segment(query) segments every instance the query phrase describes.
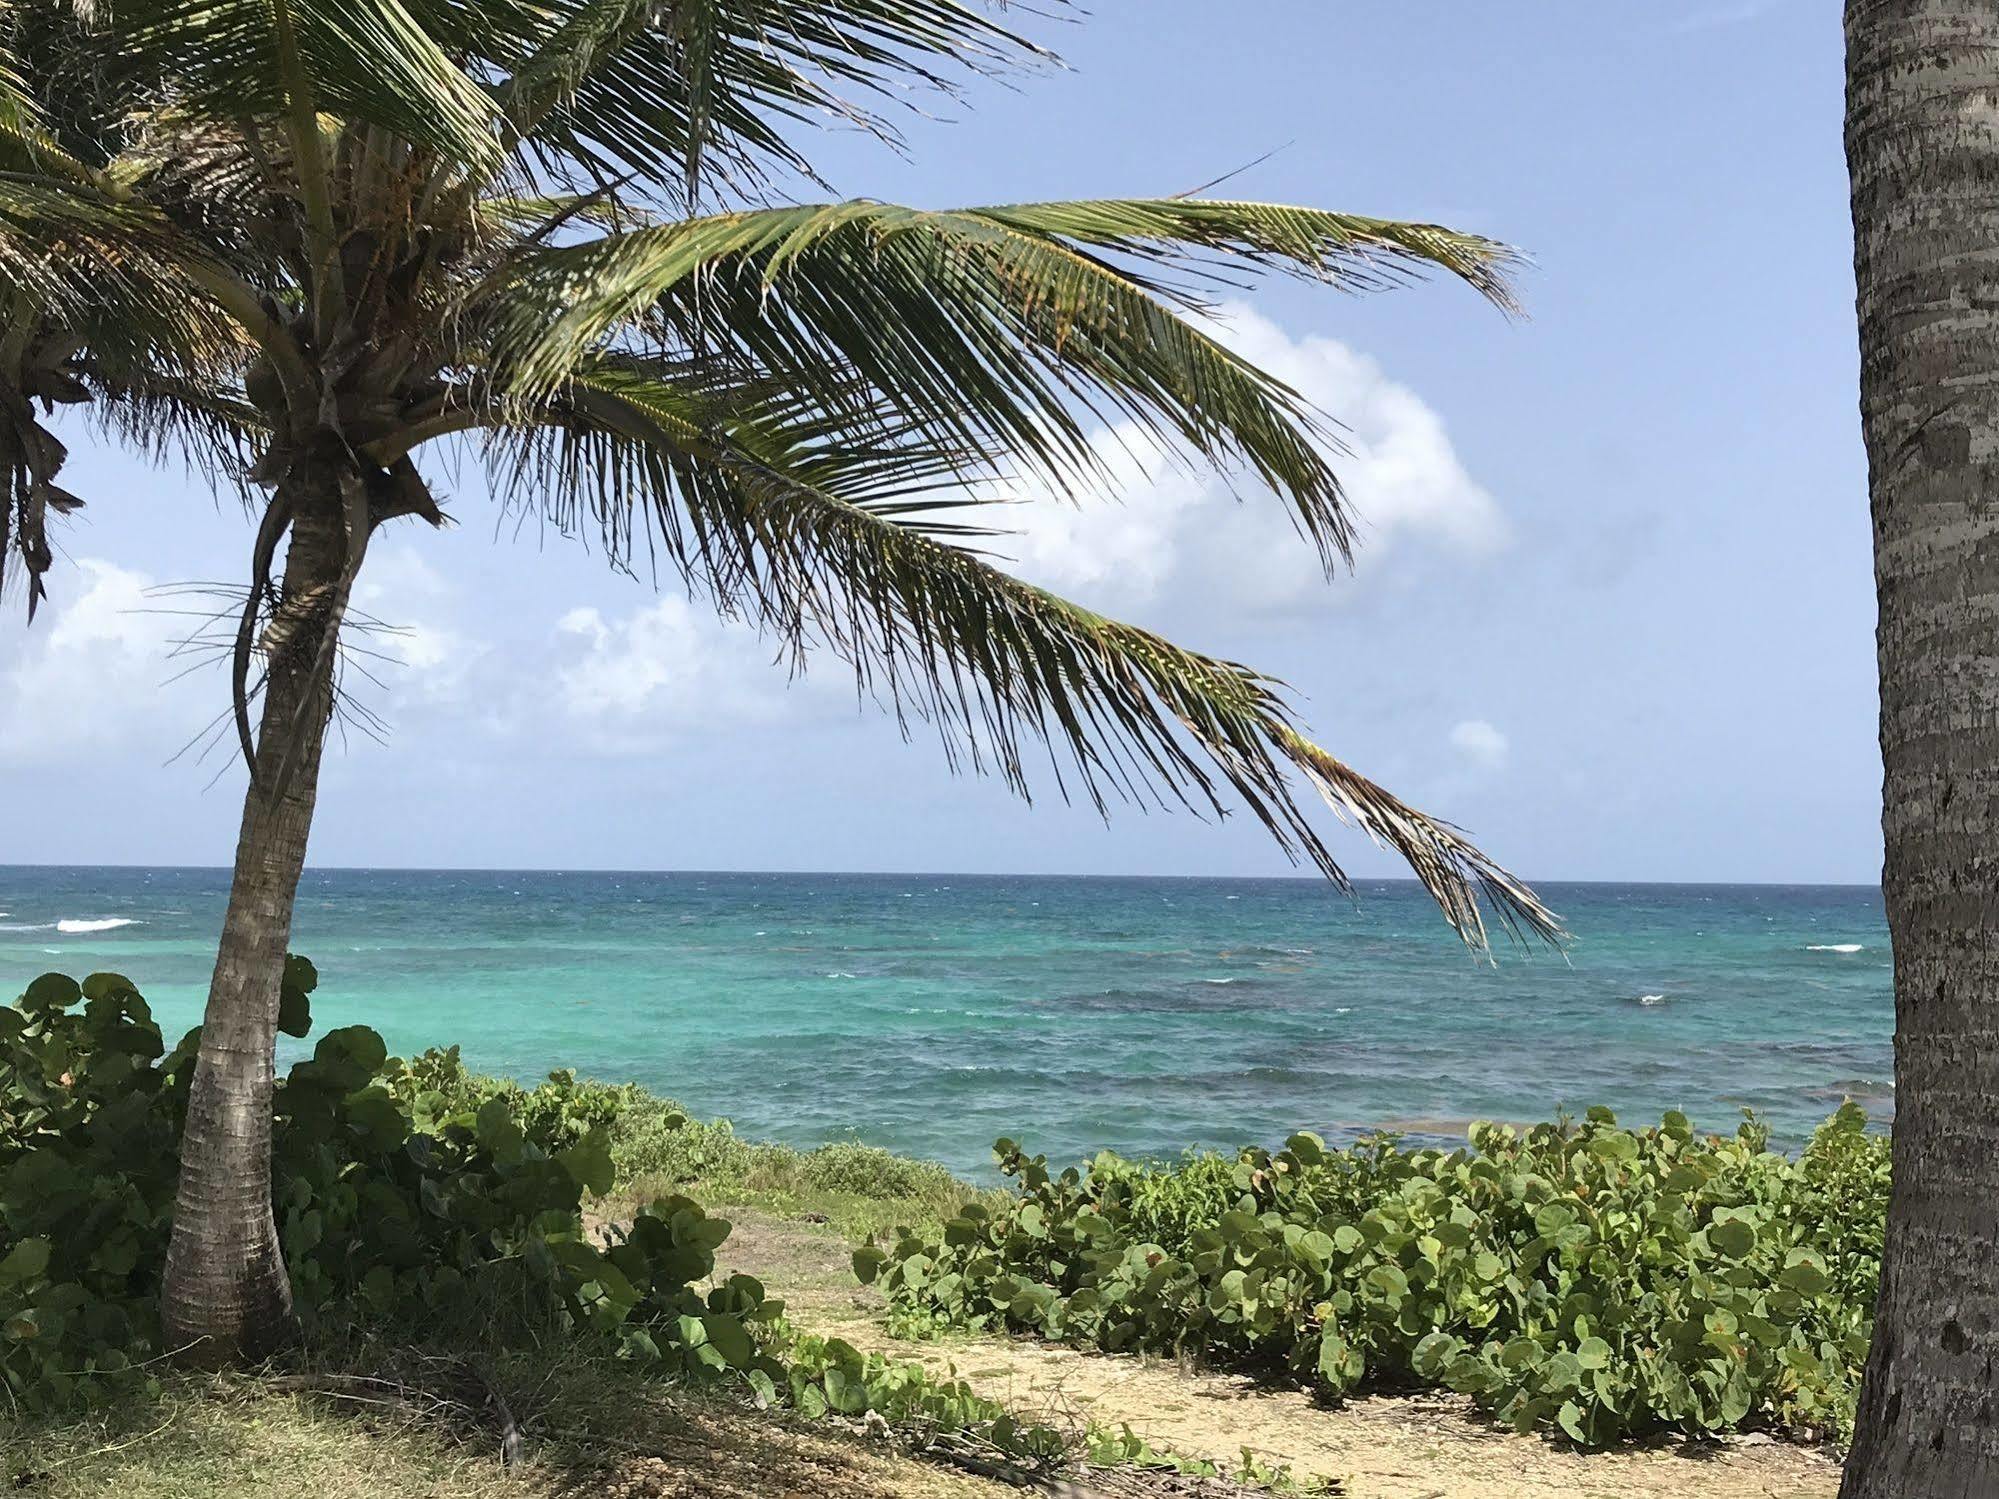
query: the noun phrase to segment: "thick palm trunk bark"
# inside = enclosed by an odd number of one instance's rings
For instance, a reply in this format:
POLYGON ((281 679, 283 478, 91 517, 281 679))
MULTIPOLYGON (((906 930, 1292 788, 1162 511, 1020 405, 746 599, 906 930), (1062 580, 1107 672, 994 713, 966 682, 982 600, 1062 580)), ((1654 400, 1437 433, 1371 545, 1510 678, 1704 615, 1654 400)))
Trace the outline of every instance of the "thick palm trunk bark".
POLYGON ((1999 1494, 1999 993, 1999 5, 1992 0, 1847 0, 1848 146, 1856 243, 1862 403, 1875 534, 1886 860, 1884 886, 1895 959, 1897 1112, 1892 1149, 1894 1181, 1876 1329, 1842 1493, 1845 1499, 1985 1499, 1999 1494))
POLYGON ((303 485, 286 560, 281 599, 266 637, 268 672, 257 752, 258 782, 246 791, 230 895, 207 1005, 181 1149, 181 1171, 163 1294, 163 1318, 170 1347, 193 1345, 193 1356, 207 1363, 260 1357, 283 1339, 290 1325, 291 1291, 276 1235, 272 1205, 271 1140, 274 1055, 281 981, 316 795, 321 750, 332 705, 330 653, 318 649, 327 628, 337 628, 338 584, 345 561, 344 531, 331 486, 303 485), (293 769, 284 795, 275 803, 267 796, 289 754, 293 769))

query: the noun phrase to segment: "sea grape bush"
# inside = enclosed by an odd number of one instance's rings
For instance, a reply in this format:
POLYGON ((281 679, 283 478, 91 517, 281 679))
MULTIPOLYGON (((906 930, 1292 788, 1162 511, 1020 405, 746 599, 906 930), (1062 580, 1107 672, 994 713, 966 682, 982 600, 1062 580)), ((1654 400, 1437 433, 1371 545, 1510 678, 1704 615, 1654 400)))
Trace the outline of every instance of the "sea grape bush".
POLYGON ((1246 1150, 1234 1161, 1206 1153, 1163 1167, 1101 1154, 1086 1168, 1057 1172, 1004 1139, 994 1154, 1019 1191, 998 1213, 973 1203, 933 1232, 902 1231, 890 1251, 865 1246, 854 1255, 857 1274, 880 1282, 904 1324, 999 1328, 1116 1352, 1155 1352, 1286 1371, 1333 1397, 1362 1388, 1451 1387, 1522 1430, 1551 1425, 1584 1446, 1662 1429, 1712 1433, 1758 1426, 1841 1439, 1848 1431, 1870 1333, 1888 1188, 1887 1146, 1850 1104, 1821 1127, 1798 1158, 1775 1153, 1753 1120, 1730 1138, 1700 1135, 1676 1112, 1651 1129, 1623 1129, 1608 1111, 1528 1129, 1475 1125, 1467 1149, 1406 1149, 1386 1135, 1335 1151, 1313 1134, 1295 1134, 1281 1151, 1246 1150))
MULTIPOLYGON (((393 1318, 407 1323, 483 1317, 498 1302, 548 1306, 646 1356, 696 1369, 747 1372, 766 1356, 782 1307, 745 1276, 700 1293, 730 1226, 683 1197, 658 1199, 608 1244, 587 1234, 580 1211, 585 1194, 609 1191, 613 1169, 602 1123, 545 1095, 496 1092, 462 1111, 436 1089, 412 1089, 410 1068, 389 1059, 380 1036, 363 1026, 331 1030, 276 1088, 273 1199, 300 1315, 393 1318)), ((79 983, 58 974, 37 979, 15 1005, 0 1010, 0 1376, 23 1406, 46 1406, 122 1382, 160 1356, 156 1299, 170 1224, 181 1126, 197 1041, 193 1034, 169 1052, 138 989, 119 975, 97 974, 79 983)), ((289 1034, 305 1035, 316 972, 297 957, 287 966, 281 1020, 289 1034)))
MULTIPOLYGON (((414 1119, 425 1126, 460 1114, 475 1114, 494 1097, 500 1098, 528 1141, 545 1152, 573 1147, 594 1130, 609 1131, 631 1111, 654 1101, 637 1086, 578 1079, 570 1068, 551 1071, 544 1082, 529 1089, 513 1081, 472 1073, 463 1063, 458 1045, 428 1050, 405 1061, 391 1057, 384 1066, 382 1083, 408 1108, 414 1119)), ((667 1126, 678 1127, 688 1121, 676 1111, 668 1111, 667 1126)))
POLYGON ((191 1052, 167 1056, 143 1000, 124 983, 97 974, 83 984, 50 974, 34 981, 12 1007, 0 1009, 0 1373, 13 1400, 31 1408, 66 1402, 79 1380, 132 1378, 158 1350, 153 1298, 164 1253, 175 1180, 170 1141, 184 1108, 191 1052))
MULTIPOLYGON (((624 1355, 681 1375, 739 1381, 762 1403, 786 1403, 808 1415, 877 1413, 909 1438, 963 1431, 1025 1462, 1060 1456, 1066 1440, 1051 1428, 1021 1423, 959 1381, 860 1353, 840 1341, 793 1338, 777 1301, 752 1277, 734 1274, 702 1291, 731 1226, 681 1195, 660 1197, 623 1227, 587 1233, 581 1203, 614 1184, 607 1130, 634 1091, 578 1082, 566 1072, 531 1090, 466 1075, 455 1049, 399 1062, 371 1029, 331 1030, 276 1088, 273 1199, 300 1315, 406 1327, 488 1326, 503 1312, 525 1313, 528 1328, 552 1316, 624 1355)), ((52 1409, 146 1383, 162 1358, 157 1301, 174 1197, 176 1154, 198 1034, 168 1051, 145 1001, 127 978, 104 973, 76 981, 47 974, 0 1014, 0 1378, 14 1407, 52 1409)), ((290 1035, 308 1035, 316 971, 296 956, 286 967, 280 1022, 290 1035)))

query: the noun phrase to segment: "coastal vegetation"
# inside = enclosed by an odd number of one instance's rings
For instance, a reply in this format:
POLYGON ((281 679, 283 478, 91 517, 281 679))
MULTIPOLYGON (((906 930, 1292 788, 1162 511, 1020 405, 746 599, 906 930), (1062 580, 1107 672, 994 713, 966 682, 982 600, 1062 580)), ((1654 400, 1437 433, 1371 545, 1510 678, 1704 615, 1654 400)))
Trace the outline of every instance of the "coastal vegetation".
MULTIPOLYGON (((1481 1125, 1466 1150, 1409 1149, 1386 1137, 1335 1149, 1303 1133, 1281 1148, 1152 1164, 1109 1156, 1061 1173, 1001 1141, 1008 1190, 970 1186, 940 1167, 846 1141, 807 1150, 750 1142, 641 1089, 555 1074, 533 1087, 472 1074, 453 1048, 399 1060, 361 1026, 312 1034, 313 966, 288 961, 284 1025, 313 1046, 274 1089, 274 1199, 300 1326, 296 1343, 264 1374, 280 1391, 396 1402, 419 1390, 431 1411, 520 1434, 506 1392, 556 1383, 578 1401, 604 1398, 605 1381, 708 1393, 730 1411, 873 1431, 903 1452, 947 1453, 1022 1473, 1096 1464, 1295 1486, 1280 1466, 1165 1450, 1121 1427, 1019 1410, 957 1376, 792 1323, 781 1285, 728 1269, 723 1202, 815 1224, 853 1244, 855 1270, 887 1292, 890 1331, 924 1340, 981 1328, 1250 1371, 1338 1397, 1432 1386, 1465 1391, 1496 1418, 1586 1447, 1666 1427, 1710 1437, 1753 1427, 1820 1441, 1844 1434, 1867 1341, 1887 1185, 1886 1143, 1845 1107, 1794 1157, 1773 1152, 1752 1122, 1727 1139, 1697 1134, 1683 1118, 1628 1131, 1603 1114, 1526 1129, 1481 1125)), ((32 1452, 91 1413, 200 1400, 174 1370, 160 1299, 195 1035, 168 1047, 137 988, 119 975, 48 975, 0 1012, 0 1373, 15 1439, 32 1452)), ((527 1435, 560 1444, 560 1424, 539 1407, 527 1435)))
MULTIPOLYGON (((743 1144, 725 1124, 700 1124, 643 1091, 556 1075, 532 1089, 467 1073, 453 1050, 396 1060, 365 1026, 328 1030, 273 1090, 274 1196, 303 1348, 323 1365, 294 1386, 339 1395, 400 1387, 371 1369, 416 1362, 468 1375, 467 1350, 501 1361, 532 1355, 643 1370, 642 1377, 726 1389, 758 1410, 780 1409, 804 1420, 863 1418, 909 1450, 950 1443, 1021 1471, 1088 1463, 1219 1475, 1215 1462, 1159 1451, 1126 1431, 1059 1427, 1023 1418, 961 1381, 790 1326, 783 1300, 750 1275, 717 1273, 716 1255, 732 1227, 688 1197, 650 1183, 730 1185, 745 1199, 781 1200, 800 1190, 889 1210, 978 1198, 939 1167, 848 1144, 804 1152, 743 1144)), ((95 1405, 163 1396, 174 1354, 161 1306, 177 1154, 199 1037, 192 1032, 169 1050, 141 993, 123 976, 99 972, 80 981, 47 973, 0 1013, 0 1380, 12 1418, 47 1426, 95 1405)), ((308 1036, 316 970, 296 955, 287 964, 282 1013, 287 1034, 308 1036)), ((471 1374, 499 1413, 512 1452, 521 1439, 507 1400, 485 1375, 471 1374)), ((1258 1483, 1285 1485, 1284 1475, 1243 1460, 1258 1483)))
POLYGON ((1005 1139, 994 1153, 1018 1190, 999 1212, 975 1202, 944 1223, 856 1253, 856 1272, 884 1287, 904 1327, 997 1328, 1121 1353, 1154 1352, 1280 1373, 1335 1398, 1360 1389, 1452 1388, 1519 1430, 1549 1427, 1591 1447, 1668 1428, 1696 1435, 1760 1427, 1811 1439, 1845 1438, 1870 1334, 1888 1186, 1888 1145, 1848 1103, 1793 1157, 1770 1151, 1765 1130, 1746 1120, 1731 1137, 1703 1136, 1677 1113, 1648 1129, 1623 1129, 1608 1111, 1529 1128, 1476 1124, 1467 1149, 1408 1148, 1378 1135, 1341 1150, 1300 1132, 1282 1150, 1196 1155, 1165 1166, 1110 1155, 1058 1172, 1005 1139))
MULTIPOLYGON (((794 1350, 781 1328, 783 1305, 749 1277, 730 1277, 702 1292, 730 1226, 682 1195, 658 1195, 600 1235, 586 1227, 582 1202, 609 1194, 618 1178, 608 1126, 636 1102, 630 1090, 578 1086, 564 1077, 531 1092, 467 1077, 448 1056, 395 1062, 372 1030, 350 1027, 328 1031, 274 1090, 274 1191, 295 1303, 306 1321, 360 1317, 431 1327, 478 1326, 500 1313, 603 1335, 621 1353, 684 1374, 739 1376, 767 1403, 784 1383, 793 1405, 858 1413, 885 1398, 902 1418, 951 1395, 870 1383, 882 1374, 819 1343, 794 1350)), ((51 973, 0 1014, 0 1225, 0 1373, 20 1407, 47 1410, 146 1380, 166 1354, 158 1298, 172 1209, 177 1137, 184 1123, 196 1038, 168 1050, 139 991, 117 974, 75 980, 51 973)), ((315 972, 296 956, 287 966, 286 1029, 305 1036, 315 972)), ((953 1427, 967 1424, 970 1408, 949 1406, 953 1427)))
MULTIPOLYGON (((1042 62, 1046 52, 958 0, 555 1, 131 0, 114 8, 23 0, 0 24, 0 272, 11 321, 0 347, 0 441, 11 479, 0 554, 18 557, 31 613, 48 584, 51 522, 85 501, 57 483, 65 447, 45 420, 56 405, 86 407, 102 432, 148 454, 174 454, 248 504, 256 525, 228 605, 229 723, 248 769, 232 882, 197 1055, 185 1060, 185 1117, 158 1310, 168 1343, 213 1361, 258 1356, 287 1337, 296 1311, 287 1252, 307 1253, 331 1286, 350 1274, 271 1194, 283 1163, 272 1138, 286 956, 354 594, 382 526, 447 518, 426 476, 465 458, 504 503, 598 542, 614 566, 645 558, 795 659, 828 655, 901 721, 926 720, 952 760, 1025 792, 1044 746, 1063 794, 1249 813, 1296 859, 1347 883, 1308 806, 1316 800, 1406 861, 1469 943, 1484 944, 1490 919, 1552 937, 1554 916, 1456 830, 1414 809, 1303 735, 1279 683, 1056 596, 988 560, 995 518, 971 503, 1028 482, 1081 501, 1116 488, 1100 437, 1159 444, 1284 508, 1330 571, 1355 537, 1323 416, 1216 336, 1203 288, 1286 272, 1357 292, 1441 273, 1510 308, 1508 247, 1431 224, 1191 195, 926 209, 873 202, 788 203, 817 181, 791 127, 817 116, 894 137, 865 102, 1042 62)), ((578 1247, 554 1284, 601 1316, 626 1297, 578 1247)), ((482 1176, 513 1170, 511 1136, 438 1134, 482 1176)), ((318 1075, 346 1080, 378 1059, 362 1052, 327 1057, 318 1075)), ((404 1294, 392 1257, 369 1265, 380 1297, 404 1294)), ((337 1225, 307 1181, 319 1234, 337 1225)))

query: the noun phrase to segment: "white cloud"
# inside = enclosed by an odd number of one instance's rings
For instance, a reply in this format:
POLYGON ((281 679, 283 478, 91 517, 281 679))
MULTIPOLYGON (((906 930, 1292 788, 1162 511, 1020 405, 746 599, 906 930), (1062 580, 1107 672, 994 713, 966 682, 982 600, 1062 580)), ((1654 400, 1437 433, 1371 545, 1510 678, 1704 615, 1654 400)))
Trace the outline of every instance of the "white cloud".
POLYGON ((1504 764, 1510 748, 1507 736, 1489 722, 1481 719, 1460 721, 1450 732, 1450 743, 1468 760, 1481 768, 1495 769, 1504 764))
MULTIPOLYGON (((387 549, 372 548, 354 590, 355 613, 343 637, 350 649, 375 653, 358 659, 403 701, 412 697, 429 704, 453 703, 465 698, 467 683, 486 655, 487 647, 455 627, 459 591, 413 547, 405 545, 387 549), (377 672, 380 663, 394 667, 392 673, 377 672)), ((347 684, 350 691, 357 689, 351 678, 347 684)))
MULTIPOLYGON (((1214 606, 1236 613, 1278 611, 1336 602, 1349 583, 1327 583, 1313 550, 1296 532, 1287 507, 1268 491, 1252 485, 1239 501, 1217 477, 1192 471, 1162 452, 1142 431, 1128 424, 1103 431, 1096 441, 1123 502, 1091 501, 1075 506, 1052 494, 1030 494, 998 523, 1020 534, 992 543, 1031 578, 1105 608, 1130 609, 1159 601, 1214 606)), ((1334 461, 1363 534, 1359 576, 1374 577, 1389 557, 1406 547, 1421 547, 1460 557, 1481 558, 1504 544, 1507 532, 1499 506, 1465 469, 1437 412, 1373 360, 1328 337, 1292 339, 1274 321, 1232 303, 1214 328, 1224 342, 1281 378, 1342 425, 1343 452, 1334 461)))
POLYGON ((467 591, 411 546, 371 555, 355 594, 357 607, 387 628, 350 634, 351 644, 389 659, 361 658, 374 682, 349 676, 346 683, 393 729, 420 724, 474 726, 486 738, 506 738, 573 751, 626 754, 653 751, 685 732, 775 722, 792 714, 801 690, 814 702, 826 695, 794 683, 776 651, 755 632, 677 594, 649 597, 627 612, 579 605, 550 622, 536 611, 503 612, 482 629, 472 619, 467 591))
POLYGON ((1758 20, 1778 7, 1780 0, 1727 0, 1723 3, 1695 8, 1674 19, 1667 29, 1671 33, 1685 34, 1715 30, 1758 20))
POLYGON ((573 608, 556 622, 555 697, 570 718, 585 726, 595 747, 628 751, 649 749, 687 728, 709 729, 724 724, 768 724, 786 715, 794 682, 772 647, 747 626, 726 621, 678 596, 668 595, 617 620, 609 620, 595 607, 573 608))
MULTIPOLYGON (((161 612, 175 605, 148 597, 152 578, 100 559, 80 558, 68 589, 54 591, 34 626, 24 629, 10 621, 5 633, 18 644, 8 665, 0 669, 0 760, 23 761, 93 757, 139 744, 156 748, 164 761, 200 728, 201 716, 188 691, 165 685, 186 664, 169 658, 175 643, 199 622, 161 612)), ((212 674, 195 673, 200 684, 212 684, 212 674)))

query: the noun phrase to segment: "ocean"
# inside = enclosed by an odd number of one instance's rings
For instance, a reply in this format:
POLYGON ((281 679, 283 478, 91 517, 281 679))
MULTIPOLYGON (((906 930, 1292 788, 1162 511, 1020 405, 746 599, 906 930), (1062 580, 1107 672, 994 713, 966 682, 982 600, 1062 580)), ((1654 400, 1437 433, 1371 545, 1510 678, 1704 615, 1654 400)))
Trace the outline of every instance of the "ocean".
MULTIPOLYGON (((1554 884, 1539 887, 1576 936, 1568 955, 1503 948, 1490 966, 1466 954, 1412 883, 1368 882, 1352 905, 1314 880, 929 875, 321 870, 303 880, 293 945, 320 968, 314 1025, 371 1024, 399 1054, 455 1042, 476 1069, 533 1080, 555 1067, 647 1085, 703 1116, 729 1116, 744 1134, 802 1145, 852 1137, 984 1175, 1000 1134, 1066 1162, 1107 1147, 1138 1155, 1276 1141, 1302 1127, 1343 1139, 1377 1127, 1448 1140, 1473 1119, 1535 1120, 1601 1103, 1636 1121, 1678 1107, 1707 1129, 1728 1130, 1751 1108, 1793 1146, 1848 1095, 1884 1123, 1892 1111, 1892 971, 1879 891, 1855 887, 1554 884)), ((228 884, 220 869, 0 867, 0 993, 14 995, 38 972, 116 970, 137 982, 172 1040, 198 1019, 228 884)))

